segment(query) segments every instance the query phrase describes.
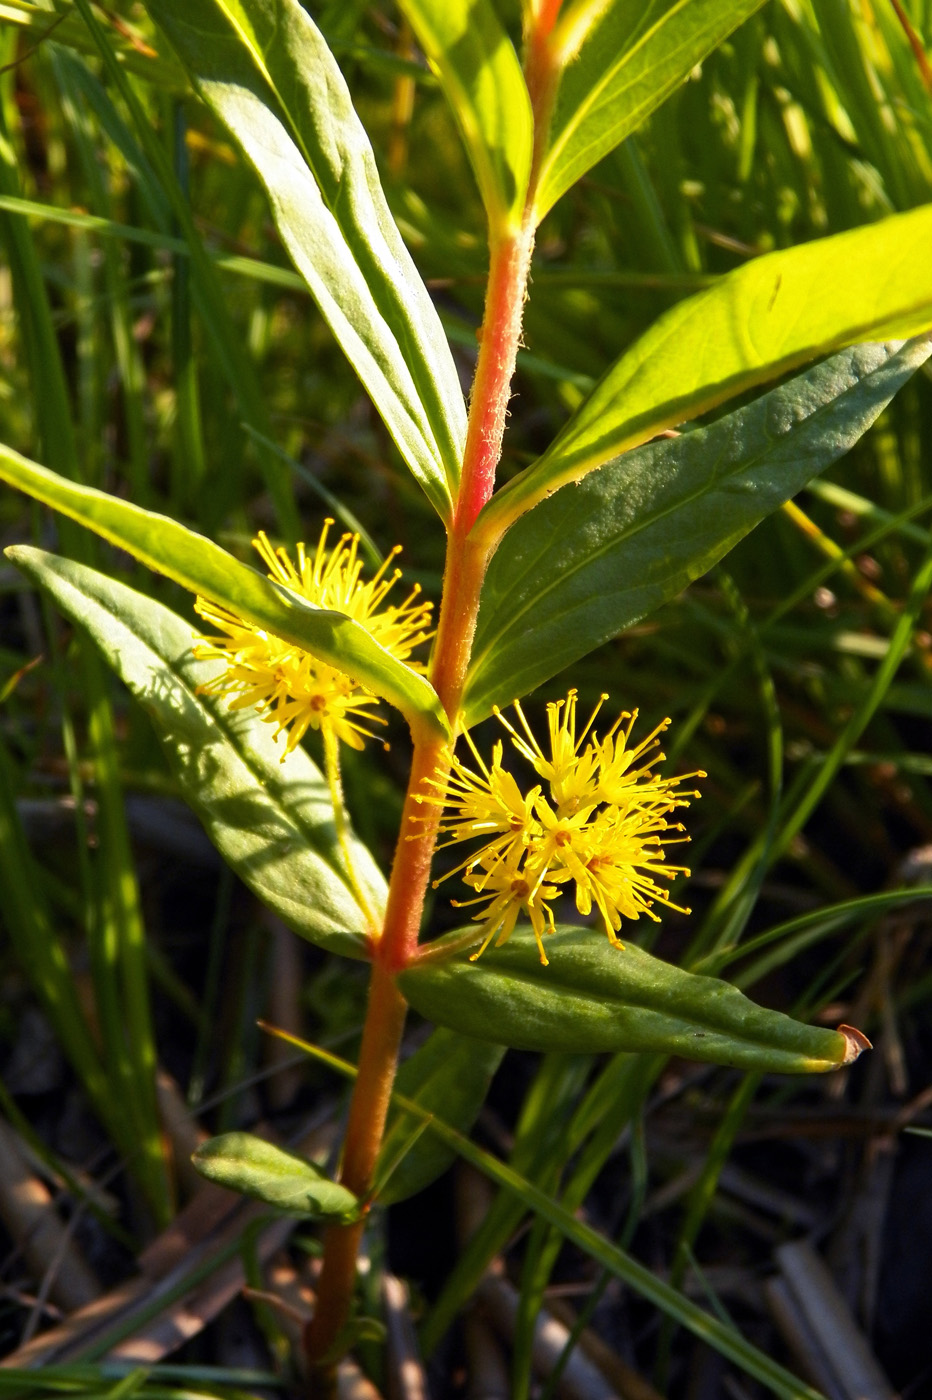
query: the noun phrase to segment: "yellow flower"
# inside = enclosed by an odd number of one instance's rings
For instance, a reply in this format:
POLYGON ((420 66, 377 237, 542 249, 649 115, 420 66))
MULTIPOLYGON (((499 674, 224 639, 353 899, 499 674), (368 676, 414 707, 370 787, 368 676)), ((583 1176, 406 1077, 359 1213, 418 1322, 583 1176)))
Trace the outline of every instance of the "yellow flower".
POLYGON ((547 706, 550 758, 546 757, 531 729, 517 700, 513 706, 527 738, 522 737, 495 706, 493 712, 509 732, 515 747, 528 761, 539 775, 549 781, 551 794, 561 810, 573 810, 590 798, 595 769, 592 744, 580 755, 580 747, 607 696, 601 697, 582 733, 576 738, 576 710, 577 692, 571 689, 565 701, 553 702, 547 706))
MULTIPOLYGON (((223 660, 226 669, 199 689, 205 692, 231 695, 231 709, 256 707, 267 721, 277 724, 275 736, 288 732, 282 761, 310 729, 325 730, 353 748, 362 749, 365 737, 374 737, 368 725, 386 722, 371 712, 379 701, 352 678, 307 652, 247 622, 223 606, 198 597, 194 610, 219 632, 198 640, 193 652, 198 658, 223 660)), ((358 558, 358 536, 345 534, 329 552, 326 541, 333 520, 326 520, 316 550, 309 556, 303 544, 298 546, 296 566, 284 548, 274 549, 263 531, 253 543, 267 567, 271 579, 317 606, 338 611, 354 619, 399 660, 421 670, 419 663, 408 661, 413 649, 429 638, 431 603, 422 599, 416 584, 403 603, 383 606, 386 596, 400 576, 399 570, 388 573, 396 548, 369 581, 362 581, 362 561, 358 558)))
MULTIPOLYGON (((450 770, 442 779, 427 779, 438 793, 423 795, 416 800, 454 809, 455 815, 440 822, 439 831, 448 838, 441 842, 441 847, 480 836, 487 839, 482 851, 488 858, 508 862, 513 854, 518 854, 540 830, 534 815, 534 803, 541 790, 538 786, 523 796, 514 776, 502 768, 502 742, 494 746, 491 770, 486 766, 467 733, 466 738, 480 771, 475 774, 454 755, 451 759, 450 770)), ((473 863, 469 857, 458 869, 463 869, 473 863)))
POLYGON ((546 867, 527 862, 526 854, 513 852, 507 860, 498 860, 480 871, 469 870, 464 878, 479 893, 477 899, 451 902, 458 908, 469 907, 491 898, 487 906, 476 918, 483 923, 484 939, 478 951, 470 956, 474 962, 498 933, 496 947, 506 943, 522 910, 530 919, 543 965, 549 964, 541 940, 545 934, 554 932, 554 918, 548 903, 559 894, 558 888, 543 883, 546 867))
MULTIPOLYGON (((401 551, 399 545, 393 548, 371 580, 362 581, 363 564, 358 555, 359 536, 346 533, 328 554, 327 537, 334 520, 326 519, 315 552, 309 557, 303 544, 297 546, 297 568, 284 548, 274 549, 263 531, 253 543, 268 568, 270 577, 317 606, 343 613, 366 628, 372 637, 401 661, 407 662, 413 649, 430 638, 431 603, 420 597, 420 585, 415 584, 404 603, 390 605, 379 611, 388 593, 402 575, 398 568, 389 574, 390 565, 401 551)), ((423 670, 422 663, 410 663, 414 669, 423 670)))
POLYGON ((624 918, 637 919, 641 913, 658 922, 652 906, 655 901, 684 913, 691 912, 670 901, 669 892, 658 885, 656 876, 671 880, 679 873, 690 875, 688 867, 665 865, 663 845, 689 838, 661 835, 664 830, 682 832, 681 824, 670 826, 661 818, 635 808, 622 815, 616 809, 606 808, 589 825, 561 863, 562 869, 551 870, 550 878, 561 883, 572 878, 576 885, 576 908, 582 916, 589 917, 594 903, 602 918, 606 933, 613 946, 624 947, 616 935, 624 918))
POLYGON ((564 700, 548 705, 549 754, 540 747, 518 703, 515 707, 522 733, 495 710, 517 750, 545 782, 549 797, 540 784, 524 794, 514 776, 503 768, 503 743, 495 743, 491 766, 486 766, 467 735, 479 772, 473 772, 453 756, 449 769, 430 780, 433 791, 418 799, 444 807, 450 813, 439 826, 449 843, 479 838, 483 843, 456 868, 478 894, 467 906, 489 901, 475 919, 483 925, 478 958, 497 934, 496 947, 507 941, 522 911, 531 921, 543 964, 548 963, 541 938, 556 927, 551 905, 566 884, 575 885, 576 907, 585 918, 597 909, 611 944, 622 947, 617 935, 624 919, 656 918, 655 903, 689 913, 671 901, 668 890, 659 883, 690 872, 686 867, 666 864, 664 846, 688 840, 681 824, 669 820, 670 814, 700 794, 680 788, 686 777, 704 777, 703 772, 665 779, 651 770, 663 758, 657 737, 670 723, 666 719, 635 747, 629 743, 636 713, 623 712, 601 742, 593 729, 604 695, 579 735, 576 731, 576 693, 572 690, 564 700))
POLYGON ((633 727, 638 717, 638 710, 630 712, 623 712, 601 743, 592 745, 598 750, 598 779, 594 790, 598 800, 624 808, 630 794, 635 795, 639 805, 643 805, 649 790, 653 789, 661 797, 667 790, 667 781, 651 773, 651 767, 665 760, 666 755, 660 751, 658 738, 670 725, 668 718, 660 722, 645 739, 631 749, 628 744, 633 727), (659 750, 647 758, 653 749, 659 750))

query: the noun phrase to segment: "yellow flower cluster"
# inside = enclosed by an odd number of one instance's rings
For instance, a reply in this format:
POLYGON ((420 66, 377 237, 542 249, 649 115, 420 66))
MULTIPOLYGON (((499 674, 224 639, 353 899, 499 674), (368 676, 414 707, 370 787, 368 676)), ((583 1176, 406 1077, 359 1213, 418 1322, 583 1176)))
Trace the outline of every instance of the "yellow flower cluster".
POLYGON ((570 691, 566 699, 548 705, 549 753, 535 739, 519 703, 514 704, 520 731, 495 709, 514 746, 543 781, 525 793, 503 765, 503 742, 494 744, 491 767, 487 766, 466 734, 478 771, 473 771, 453 756, 449 772, 430 780, 435 791, 419 799, 442 806, 447 814, 439 824, 447 845, 481 837, 484 844, 450 874, 461 872, 477 896, 455 906, 486 905, 474 918, 483 925, 481 947, 471 957, 476 960, 498 934, 496 947, 508 941, 521 911, 530 919, 544 966, 548 962, 541 939, 556 928, 551 906, 565 885, 574 884, 577 911, 586 918, 596 908, 612 945, 623 948, 617 936, 623 919, 637 919, 642 913, 655 920, 654 901, 684 912, 657 881, 689 873, 687 867, 666 865, 663 846, 688 840, 681 824, 668 821, 670 814, 700 794, 679 789, 686 778, 705 777, 702 772, 670 778, 659 777, 650 770, 663 759, 658 737, 670 723, 666 719, 634 747, 630 741, 638 711, 622 713, 601 741, 592 727, 606 696, 601 699, 581 733, 576 736, 576 691, 570 691))
MULTIPOLYGON (((208 693, 232 693, 231 709, 257 707, 266 719, 277 724, 276 734, 289 732, 282 761, 310 729, 326 730, 355 749, 362 749, 365 737, 374 737, 366 724, 385 722, 370 711, 379 701, 353 678, 307 652, 247 622, 223 606, 198 597, 194 609, 221 634, 202 638, 194 648, 197 658, 222 660, 227 668, 200 689, 208 693)), ((284 548, 275 549, 262 531, 253 543, 268 570, 269 578, 317 606, 343 613, 362 625, 371 636, 400 660, 421 670, 419 663, 408 660, 413 649, 428 639, 432 603, 421 598, 419 585, 415 585, 403 603, 384 606, 386 596, 400 577, 400 570, 388 571, 400 548, 393 549, 371 580, 362 579, 363 563, 358 554, 359 536, 346 534, 329 550, 326 543, 333 520, 325 522, 315 552, 308 554, 303 544, 297 546, 297 565, 284 548)))

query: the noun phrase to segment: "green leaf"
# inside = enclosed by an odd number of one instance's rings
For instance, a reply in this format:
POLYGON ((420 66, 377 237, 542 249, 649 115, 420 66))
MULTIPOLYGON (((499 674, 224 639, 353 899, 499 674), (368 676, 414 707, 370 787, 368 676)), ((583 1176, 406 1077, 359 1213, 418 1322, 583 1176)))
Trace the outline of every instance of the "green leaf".
POLYGON ((628 943, 622 951, 611 946, 602 932, 564 926, 548 942, 549 967, 542 966, 532 932, 520 929, 505 946, 488 951, 476 964, 468 961, 461 930, 429 946, 431 950, 399 974, 398 986, 413 1008, 430 1020, 470 1036, 526 1050, 576 1052, 622 1051, 659 1052, 746 1069, 792 1073, 826 1072, 852 1060, 859 1052, 843 1032, 804 1025, 781 1013, 757 1006, 729 983, 679 969, 628 943), (452 945, 449 957, 440 956, 445 945, 452 945))
POLYGON ((465 405, 455 366, 434 307, 388 209, 368 137, 355 112, 345 81, 320 32, 297 0, 148 0, 147 8, 163 30, 203 96, 237 140, 265 186, 280 236, 340 345, 357 372, 403 456, 442 518, 448 517, 465 439, 465 405))
MULTIPOLYGON (((150 715, 182 793, 197 814, 218 850, 255 894, 298 934, 328 949, 356 957, 365 956, 364 940, 345 931, 365 929, 366 921, 357 904, 338 843, 327 786, 320 771, 300 746, 281 762, 282 748, 272 739, 272 728, 252 710, 232 710, 221 696, 197 693, 197 688, 216 673, 216 664, 195 660, 191 653, 193 627, 166 607, 86 566, 23 545, 9 548, 8 556, 32 582, 46 590, 65 615, 87 633, 150 715)), ((363 845, 353 842, 354 868, 376 908, 384 905, 385 883, 363 845)))
POLYGON ((526 83, 515 51, 489 0, 401 0, 400 7, 409 21, 454 110, 475 173, 492 232, 496 235, 520 224, 527 190, 533 141, 533 118, 526 83))
POLYGON ((932 327, 932 204, 872 225, 757 258, 664 314, 609 370, 541 458, 494 497, 477 521, 478 534, 492 539, 534 503, 625 450, 740 393, 815 358, 862 341, 904 338, 932 327))
POLYGON ((468 725, 526 693, 661 605, 714 565, 745 534, 831 462, 849 450, 932 351, 932 340, 924 336, 901 348, 873 344, 847 350, 710 426, 624 454, 520 517, 493 558, 484 585, 472 663, 464 701, 468 725))
POLYGON ((97 490, 70 482, 0 443, 0 478, 90 529, 191 592, 200 594, 234 611, 245 620, 319 656, 401 710, 414 730, 446 733, 446 721, 435 692, 424 677, 397 660, 358 624, 343 614, 315 607, 235 558, 213 542, 173 520, 97 490))
POLYGON ((196 1149, 191 1159, 198 1172, 211 1182, 257 1199, 277 1209, 293 1214, 350 1224, 360 1216, 360 1201, 351 1191, 326 1177, 315 1164, 269 1143, 247 1132, 235 1131, 211 1138, 196 1149))
POLYGON ((534 207, 539 221, 568 188, 630 134, 685 80, 692 68, 749 15, 761 6, 763 0, 655 0, 635 5, 628 0, 616 0, 589 31, 574 61, 566 68, 557 97, 547 154, 542 166, 534 207))
MULTIPOLYGON (((393 1090, 416 1102, 421 1110, 440 1117, 447 1126, 468 1132, 485 1100, 491 1080, 505 1052, 502 1046, 460 1036, 441 1027, 401 1066, 393 1090)), ((376 1179, 381 1181, 383 1173, 391 1171, 386 1184, 377 1189, 379 1204, 386 1205, 405 1199, 422 1190, 446 1170, 456 1153, 445 1141, 431 1132, 420 1137, 418 1119, 393 1109, 381 1150, 376 1179)))

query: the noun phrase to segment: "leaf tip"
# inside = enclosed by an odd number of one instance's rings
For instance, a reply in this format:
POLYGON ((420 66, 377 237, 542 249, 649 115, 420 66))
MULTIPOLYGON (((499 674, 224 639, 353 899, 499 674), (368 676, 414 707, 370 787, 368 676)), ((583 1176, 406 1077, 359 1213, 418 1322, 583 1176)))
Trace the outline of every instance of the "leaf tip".
POLYGON ((863 1051, 873 1049, 872 1043, 860 1030, 846 1024, 840 1024, 837 1029, 840 1034, 844 1036, 846 1043, 845 1054, 840 1062, 842 1066, 854 1063, 859 1057, 863 1051))

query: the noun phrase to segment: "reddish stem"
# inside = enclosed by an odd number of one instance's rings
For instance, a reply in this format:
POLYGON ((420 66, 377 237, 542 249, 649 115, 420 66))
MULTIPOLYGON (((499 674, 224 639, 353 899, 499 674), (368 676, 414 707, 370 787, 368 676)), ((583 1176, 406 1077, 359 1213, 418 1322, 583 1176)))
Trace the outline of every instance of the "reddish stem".
POLYGON ((533 226, 526 225, 496 241, 492 246, 485 314, 480 334, 480 350, 473 385, 461 483, 451 533, 450 548, 467 535, 480 511, 492 495, 501 448, 517 352, 534 236, 533 226))
MULTIPOLYGON (((530 216, 521 226, 493 241, 485 311, 470 407, 461 481, 451 526, 431 678, 455 734, 489 552, 469 539, 470 530, 494 489, 520 335, 534 234, 530 216)), ((393 864, 382 936, 373 946, 372 981, 355 1088, 350 1108, 340 1181, 364 1200, 370 1194, 384 1130, 407 1007, 395 984, 394 974, 416 956, 423 908, 440 814, 436 805, 418 802, 428 777, 448 770, 449 751, 441 739, 415 743, 401 827, 393 864)), ((327 1232, 315 1315, 306 1333, 305 1348, 317 1392, 323 1392, 329 1357, 349 1317, 354 1289, 356 1259, 363 1223, 346 1227, 332 1226, 327 1232)), ((559 5, 551 3, 544 7, 551 24, 559 5)))
POLYGON ((533 82, 529 75, 534 69, 534 52, 546 44, 558 19, 562 5, 562 0, 541 0, 536 4, 529 7, 532 12, 528 16, 525 26, 525 41, 526 51, 524 67, 526 80, 533 96, 533 82))
MULTIPOLYGON (((340 1182, 364 1201, 370 1191, 388 1109, 407 1006, 391 975, 378 959, 373 964, 368 1007, 358 1065, 356 1088, 352 1099, 343 1153, 340 1182)), ((316 1369, 323 1391, 325 1374, 331 1369, 327 1359, 351 1313, 358 1250, 365 1218, 349 1226, 330 1226, 325 1234, 323 1266, 319 1280, 315 1313, 305 1332, 305 1351, 311 1370, 313 1392, 316 1369)))

